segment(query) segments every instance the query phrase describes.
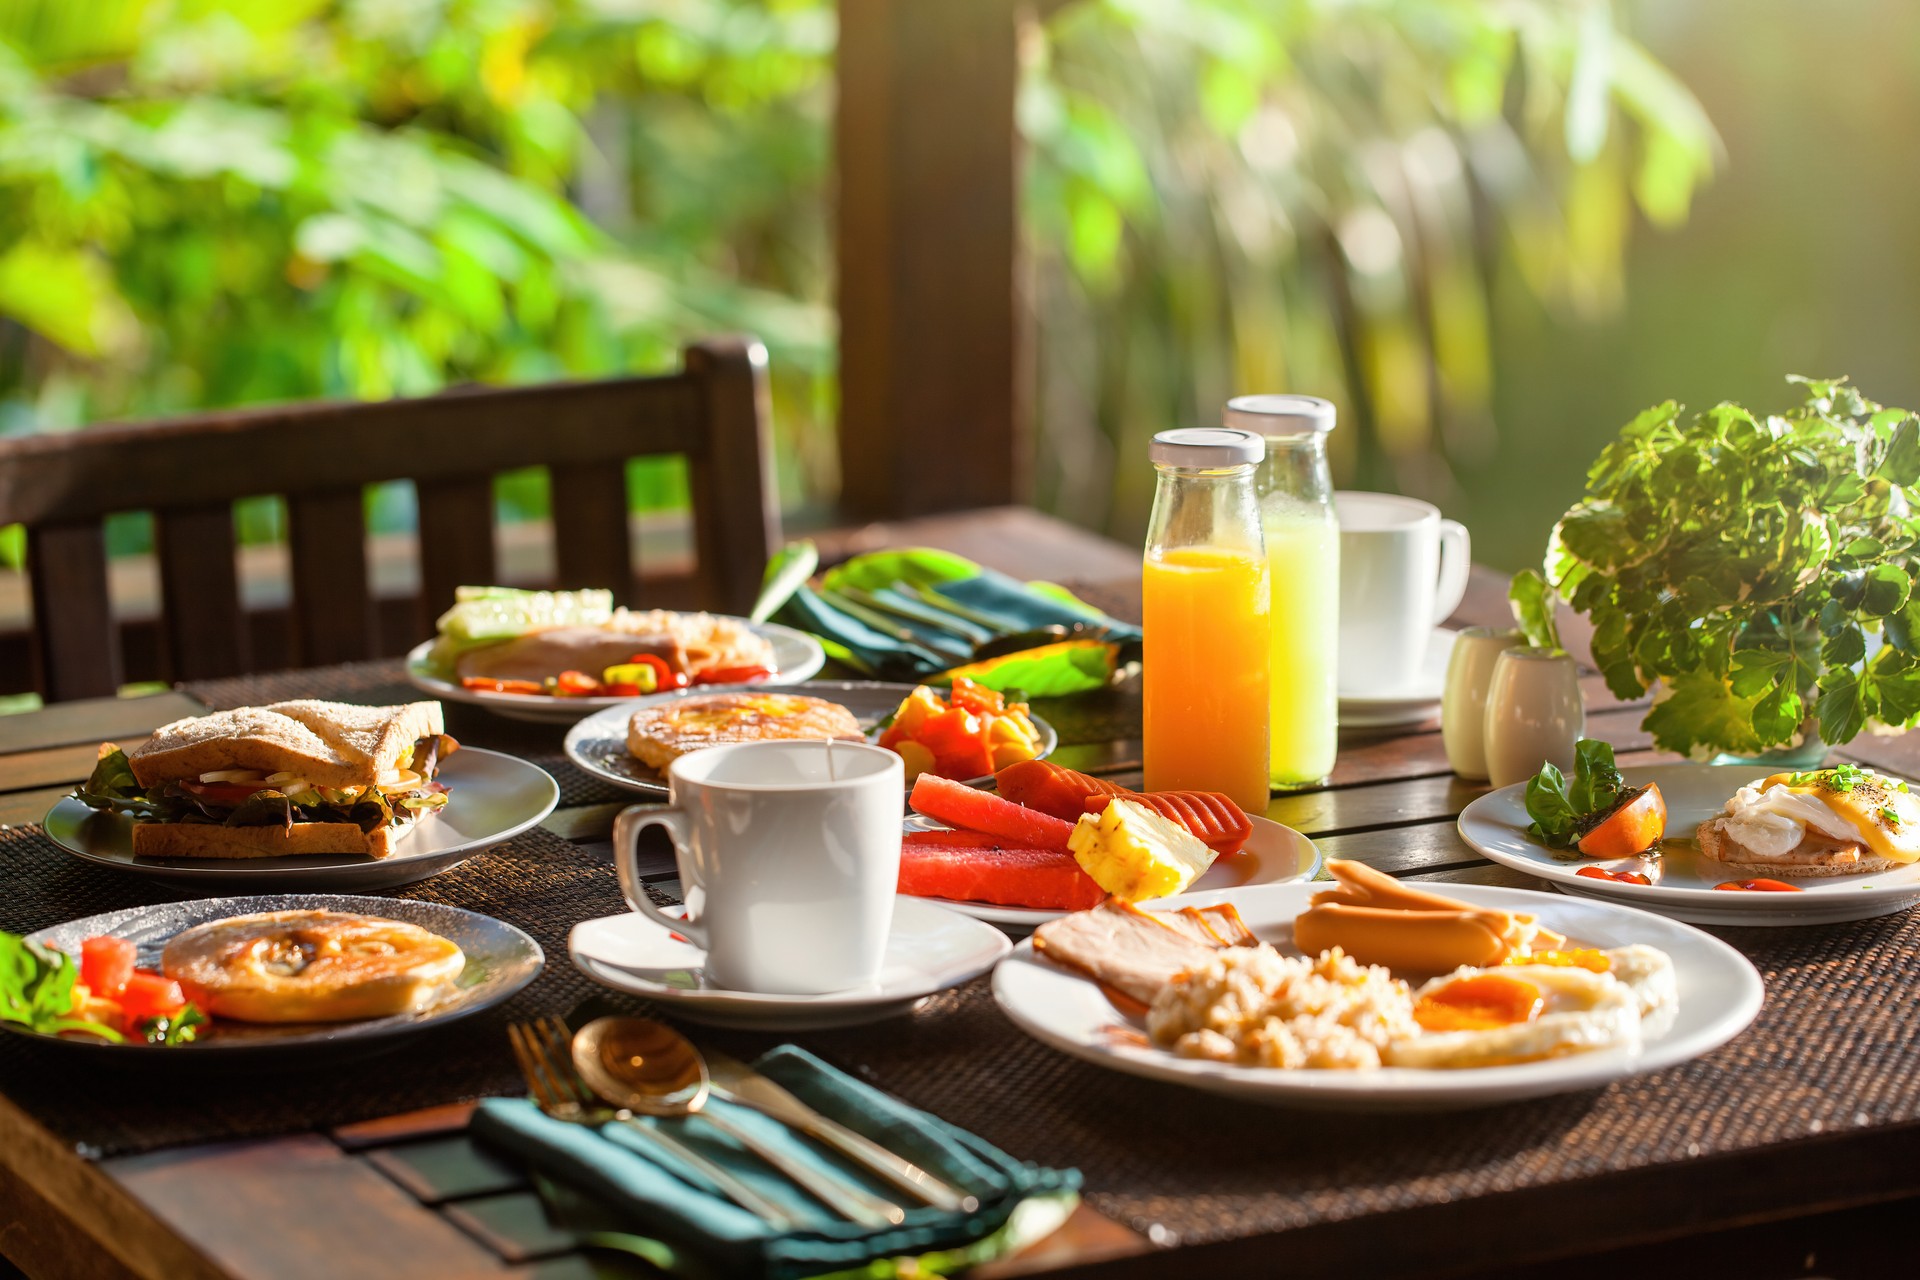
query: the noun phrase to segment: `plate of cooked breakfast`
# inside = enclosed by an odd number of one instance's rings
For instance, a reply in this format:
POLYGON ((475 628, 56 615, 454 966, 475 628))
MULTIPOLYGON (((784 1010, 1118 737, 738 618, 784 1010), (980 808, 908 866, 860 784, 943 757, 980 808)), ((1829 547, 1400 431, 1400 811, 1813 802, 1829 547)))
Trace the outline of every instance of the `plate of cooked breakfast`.
POLYGON ((1221 889, 1309 880, 1320 871, 1321 855, 1310 840, 1291 828, 1243 811, 1226 795, 1197 791, 1137 793, 1041 758, 1009 765, 996 773, 991 793, 927 774, 915 781, 904 826, 899 892, 938 900, 953 909, 1017 932, 1098 904, 1111 893, 1139 902, 1197 889, 1221 889))
POLYGON ((828 681, 686 690, 629 700, 582 719, 565 737, 565 754, 581 770, 623 788, 651 795, 667 794, 666 770, 675 758, 706 747, 781 739, 869 741, 902 754, 910 783, 925 774, 978 784, 988 781, 998 768, 1050 755, 1059 741, 1052 727, 1023 704, 961 677, 948 689, 868 681, 828 681))
POLYGON ((1117 898, 1041 926, 994 972, 993 993, 1001 1009, 1023 1030, 1059 1050, 1107 1068, 1264 1103, 1309 1109, 1392 1111, 1462 1109, 1600 1087, 1697 1058, 1732 1039, 1756 1017, 1765 995, 1760 975, 1736 949, 1689 925, 1605 902, 1490 886, 1448 885, 1444 896, 1407 885, 1361 863, 1329 860, 1334 883, 1275 885, 1188 894, 1140 906, 1117 898))
POLYGON ((19 937, 0 933, 2 1003, 22 1016, 0 1020, 7 1030, 111 1058, 137 1053, 176 1053, 193 1058, 278 1053, 308 1057, 318 1051, 366 1047, 476 1013, 510 998, 540 974, 545 957, 535 940, 509 924, 474 912, 431 902, 356 896, 269 896, 216 898, 129 908, 76 920, 19 937))
POLYGON ((410 883, 438 873, 541 822, 558 802, 558 786, 544 770, 510 755, 463 747, 445 733, 440 703, 424 702, 381 707, 301 700, 223 711, 166 724, 131 752, 106 743, 88 780, 51 808, 44 823, 48 837, 81 859, 197 888, 369 890, 410 883))
POLYGON ((1920 803, 1906 781, 1854 764, 1779 773, 1762 766, 1683 764, 1617 770, 1607 744, 1582 740, 1571 777, 1548 765, 1536 779, 1479 797, 1460 814, 1459 831, 1468 844, 1494 861, 1548 881, 1564 892, 1611 900, 1700 924, 1778 926, 1834 923, 1886 915, 1920 904, 1920 803))
POLYGON ((822 669, 825 654, 816 639, 792 628, 722 614, 615 608, 611 590, 529 591, 498 587, 462 587, 452 608, 439 619, 437 637, 414 647, 405 660, 408 679, 414 686, 441 698, 482 706, 508 718, 566 724, 642 695, 691 687, 805 680, 822 669))

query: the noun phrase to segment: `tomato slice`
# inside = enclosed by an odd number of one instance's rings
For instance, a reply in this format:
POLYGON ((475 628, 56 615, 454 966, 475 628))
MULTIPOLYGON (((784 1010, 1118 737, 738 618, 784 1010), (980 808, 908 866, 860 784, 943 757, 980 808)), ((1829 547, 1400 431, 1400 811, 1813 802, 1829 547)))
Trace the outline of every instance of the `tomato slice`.
POLYGON ((1664 835, 1667 817, 1666 804, 1657 784, 1650 784, 1583 837, 1578 844, 1579 851, 1586 856, 1603 859, 1633 857, 1657 846, 1664 835))
POLYGON ((576 670, 570 670, 560 673, 556 680, 557 691, 563 696, 591 696, 599 692, 601 685, 599 680, 587 673, 576 670))
POLYGON ((727 684, 748 683, 767 679, 776 673, 770 668, 758 665, 714 668, 701 672, 694 682, 701 684, 727 684))
POLYGON ((136 963, 137 949, 134 943, 126 939, 102 935, 84 940, 81 945, 81 981, 96 995, 110 999, 118 999, 132 977, 136 963))
POLYGON ((538 696, 544 695, 546 691, 543 685, 536 681, 474 677, 463 677, 461 681, 462 687, 470 690, 538 696))
POLYGON ((1775 892, 1802 892, 1800 886, 1773 879, 1761 878, 1755 878, 1718 883, 1714 888, 1724 891, 1775 892))
POLYGON ((1614 882, 1651 886, 1652 880, 1643 873, 1629 871, 1625 872, 1615 872, 1596 866, 1584 866, 1575 872, 1577 876, 1604 880, 1614 882))

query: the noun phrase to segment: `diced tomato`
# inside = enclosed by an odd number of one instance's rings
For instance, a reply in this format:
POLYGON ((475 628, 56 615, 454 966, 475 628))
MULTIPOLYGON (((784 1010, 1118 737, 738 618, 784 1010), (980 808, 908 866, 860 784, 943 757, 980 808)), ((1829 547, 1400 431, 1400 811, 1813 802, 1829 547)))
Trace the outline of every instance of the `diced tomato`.
POLYGON ((774 671, 768 667, 757 665, 731 667, 715 668, 700 673, 695 683, 706 684, 728 684, 747 683, 766 679, 773 675, 774 671))
POLYGON ((544 695, 546 691, 543 685, 535 681, 478 677, 462 677, 461 686, 469 690, 526 695, 544 695))
POLYGON ((81 967, 80 980, 94 995, 117 1000, 134 972, 138 948, 129 940, 103 935, 84 940, 81 945, 81 967))
POLYGON ((593 676, 577 670, 570 670, 561 672, 556 679, 556 689, 562 696, 591 696, 597 693, 601 687, 600 682, 593 676))
POLYGON ((148 1019, 158 1017, 171 1017, 181 1011, 188 1002, 178 982, 151 971, 135 970, 128 980, 119 998, 126 1028, 132 1030, 148 1019))
POLYGON ((1007 711, 1007 704, 1001 694, 964 677, 954 679, 949 696, 950 704, 981 715, 997 715, 1007 711))
POLYGON ((931 717, 913 737, 933 753, 936 762, 935 771, 944 777, 966 779, 990 775, 993 771, 991 748, 986 722, 979 716, 960 708, 954 708, 931 717))

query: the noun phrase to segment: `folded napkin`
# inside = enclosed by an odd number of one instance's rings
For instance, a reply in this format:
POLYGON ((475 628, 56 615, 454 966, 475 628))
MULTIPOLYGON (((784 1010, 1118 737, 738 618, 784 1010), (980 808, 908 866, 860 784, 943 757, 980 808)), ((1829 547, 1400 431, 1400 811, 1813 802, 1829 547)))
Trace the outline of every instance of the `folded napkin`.
MULTIPOLYGON (((651 1238, 670 1246, 652 1260, 672 1260, 683 1273, 782 1279, 864 1268, 887 1259, 964 1249, 1002 1234, 1021 1207, 1052 1200, 1051 1224, 1075 1201, 1080 1175, 1021 1163, 978 1138, 856 1081, 795 1046, 782 1046, 753 1064, 812 1107, 976 1196, 980 1205, 974 1212, 945 1212, 922 1205, 764 1115, 715 1099, 706 1104, 768 1142, 903 1204, 907 1211, 902 1225, 872 1230, 841 1220, 699 1117, 643 1121, 663 1126, 800 1218, 802 1227, 782 1234, 718 1194, 706 1180, 619 1122, 594 1127, 552 1120, 525 1099, 489 1099, 477 1108, 470 1129, 479 1140, 519 1156, 539 1173, 601 1205, 617 1230, 651 1238)), ((952 1261, 969 1264, 984 1260, 971 1252, 952 1261)))

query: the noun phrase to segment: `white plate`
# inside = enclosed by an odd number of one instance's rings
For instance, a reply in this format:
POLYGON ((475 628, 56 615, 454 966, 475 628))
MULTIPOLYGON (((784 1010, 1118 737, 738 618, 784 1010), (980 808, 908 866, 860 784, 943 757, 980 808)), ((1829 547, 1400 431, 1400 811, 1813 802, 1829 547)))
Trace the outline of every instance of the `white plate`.
MULTIPOLYGON (((443 699, 480 706, 509 719, 547 723, 573 723, 596 711, 631 701, 621 697, 556 697, 469 690, 432 672, 425 659, 435 640, 428 640, 410 650, 406 659, 406 678, 417 688, 443 699)), ((824 666, 824 651, 814 637, 780 624, 751 622, 743 618, 733 618, 772 644, 776 669, 774 680, 785 683, 809 679, 824 666)))
MULTIPOLYGON (((993 993, 1002 1010, 1024 1031, 1064 1052, 1111 1069, 1268 1104, 1318 1110, 1395 1111, 1463 1109, 1594 1088, 1691 1060, 1727 1042, 1749 1024, 1762 1006, 1763 984, 1757 970, 1734 948, 1690 926, 1611 904, 1514 889, 1450 883, 1437 888, 1451 896, 1498 909, 1529 912, 1581 945, 1603 948, 1643 942, 1668 953, 1675 965, 1680 1004, 1672 1026, 1634 1053, 1622 1049, 1506 1066, 1459 1070, 1390 1068, 1368 1071, 1267 1069, 1190 1059, 1137 1043, 1141 1024, 1119 1013, 1096 983, 1036 956, 1028 940, 994 971, 993 993)), ((1155 905, 1164 909, 1231 900, 1258 936, 1291 955, 1291 922, 1320 886, 1286 885, 1183 895, 1155 905)))
POLYGON ((362 892, 413 883, 452 868, 480 851, 531 828, 553 811, 559 796, 557 784, 543 769, 519 758, 479 748, 464 747, 442 759, 436 777, 449 788, 449 802, 443 809, 418 820, 386 859, 344 853, 237 859, 135 858, 131 848, 132 821, 126 815, 93 810, 70 796, 56 802, 43 821, 47 835, 79 859, 211 893, 315 891, 362 892))
POLYGON ((1723 811, 1725 802, 1742 786, 1777 772, 1765 766, 1681 764, 1622 770, 1629 785, 1659 784, 1668 809, 1667 835, 1675 841, 1664 854, 1661 880, 1649 887, 1578 876, 1583 865, 1613 866, 1607 861, 1557 855, 1526 835, 1525 784, 1516 784, 1475 799, 1459 816, 1458 829, 1468 844, 1493 861, 1546 880, 1562 891, 1631 905, 1695 923, 1754 926, 1826 924, 1870 918, 1903 910, 1920 902, 1920 863, 1887 872, 1793 881, 1803 887, 1800 893, 1731 892, 1715 890, 1714 885, 1744 877, 1701 857, 1689 841, 1697 825, 1723 811))
MULTIPOLYGON (((1192 888, 1192 892, 1233 889, 1245 886, 1280 884, 1312 880, 1321 870, 1322 857, 1316 846, 1305 836, 1291 828, 1258 816, 1249 815, 1253 830, 1242 849, 1233 854, 1218 857, 1192 888)), ((1067 913, 1057 910, 1014 907, 940 899, 926 899, 1016 933, 1024 933, 1067 913)), ((945 825, 913 813, 905 819, 904 830, 936 830, 945 825)))
POLYGON ((1008 953, 1011 943, 999 930, 934 904, 914 898, 896 897, 893 921, 879 978, 869 987, 822 995, 788 995, 741 992, 706 985, 703 950, 674 936, 663 923, 633 912, 582 922, 571 930, 568 946, 573 962, 587 977, 613 989, 658 1002, 670 1008, 675 1015, 697 1023, 775 1031, 794 1031, 858 1025, 910 1012, 922 999, 981 975, 1008 953))
POLYGON ((1352 728, 1394 727, 1426 722, 1439 714, 1448 663, 1458 632, 1445 628, 1436 628, 1430 637, 1420 672, 1404 685, 1374 690, 1358 691, 1342 688, 1338 696, 1338 718, 1341 726, 1352 728))
MULTIPOLYGON (((893 714, 916 685, 867 681, 812 681, 798 684, 788 683, 698 687, 625 700, 581 720, 565 737, 565 754, 580 770, 620 788, 654 796, 665 796, 669 790, 663 774, 630 754, 627 745, 627 724, 634 710, 673 699, 736 692, 788 692, 820 698, 846 707, 865 729, 870 740, 877 738, 879 722, 893 714)), ((1057 733, 1042 717, 1028 713, 1039 734, 1039 759, 1050 755, 1059 743, 1057 733)), ((971 785, 983 785, 990 777, 962 780, 971 785)))

